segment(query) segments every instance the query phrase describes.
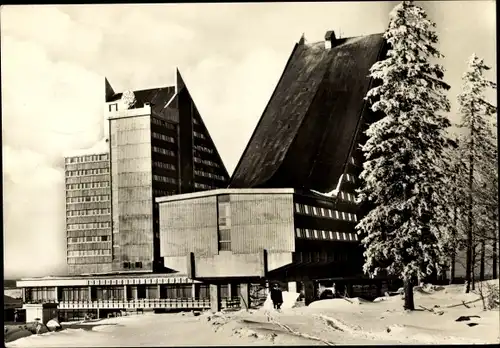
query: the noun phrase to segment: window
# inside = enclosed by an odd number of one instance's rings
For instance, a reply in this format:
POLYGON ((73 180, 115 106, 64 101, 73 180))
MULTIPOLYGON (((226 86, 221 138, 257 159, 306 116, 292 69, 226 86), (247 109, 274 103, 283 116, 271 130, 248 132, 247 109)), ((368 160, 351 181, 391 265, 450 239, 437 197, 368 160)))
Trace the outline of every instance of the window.
POLYGON ((201 189, 208 189, 206 190, 211 189, 215 187, 212 187, 212 186, 201 183, 199 183, 195 182, 194 186, 196 187, 194 188, 201 189))
POLYGON ((204 160, 198 157, 194 157, 193 160, 195 163, 199 163, 218 168, 220 166, 217 163, 209 160, 204 160))
POLYGON ((204 146, 199 145, 195 145, 194 148, 196 150, 201 151, 212 154, 214 153, 214 150, 206 147, 204 146))
POLYGON ((217 197, 218 203, 218 239, 219 251, 231 251, 231 214, 229 196, 227 195, 222 195, 217 197))
POLYGON ((304 205, 305 212, 306 214, 310 214, 309 207, 308 205, 304 205))
POLYGON ((170 156, 176 156, 175 152, 173 151, 162 148, 155 146, 152 147, 152 148, 154 152, 161 153, 159 154, 164 154, 170 156))
POLYGON ((164 120, 163 120, 153 117, 151 120, 153 124, 158 125, 171 130, 175 130, 176 129, 176 125, 168 122, 164 120))
POLYGON ((103 174, 108 174, 109 172, 109 168, 99 168, 97 169, 78 170, 72 171, 68 171, 66 172, 66 176, 70 177, 75 176, 85 176, 103 174))
POLYGON ((176 170, 176 169, 175 165, 168 163, 161 162, 157 161, 154 161, 153 164, 154 167, 165 169, 172 170, 176 170))
POLYGON ((305 229, 305 234, 306 238, 310 238, 310 236, 309 229, 305 229))
POLYGON ((202 171, 198 170, 196 170, 194 171, 195 175, 205 177, 212 179, 215 179, 223 181, 225 180, 225 178, 224 176, 215 174, 202 171))
POLYGON ((161 182, 169 183, 174 184, 178 183, 177 182, 177 180, 175 178, 158 175, 153 175, 153 180, 161 182))
POLYGON ((158 139, 172 143, 175 143, 175 139, 173 137, 165 135, 160 133, 154 132, 152 132, 152 137, 158 139))
POLYGON ((335 239, 334 238, 333 233, 332 231, 328 231, 330 241, 331 240, 335 239))
POLYGON ((298 238, 302 237, 301 236, 300 230, 301 229, 297 228, 295 230, 295 236, 298 238))
POLYGON ((118 104, 116 103, 112 103, 114 104, 109 104, 108 107, 109 112, 116 111, 118 111, 118 104))
POLYGON ((194 131, 193 134, 195 137, 202 139, 206 139, 204 134, 194 131))

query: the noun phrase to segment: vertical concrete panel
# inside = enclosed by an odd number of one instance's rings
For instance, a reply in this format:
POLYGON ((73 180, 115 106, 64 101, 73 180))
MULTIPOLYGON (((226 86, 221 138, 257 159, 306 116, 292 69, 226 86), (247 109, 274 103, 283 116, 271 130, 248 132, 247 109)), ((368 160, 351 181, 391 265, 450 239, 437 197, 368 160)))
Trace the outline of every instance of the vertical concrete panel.
POLYGON ((153 203, 152 199, 151 146, 150 116, 143 116, 139 117, 130 117, 111 120, 111 157, 113 180, 112 184, 113 192, 113 234, 115 269, 123 270, 123 262, 126 261, 134 263, 140 261, 143 269, 152 269, 151 261, 153 257, 153 228, 152 217, 153 203))
POLYGON ((231 196, 231 229, 232 251, 236 253, 254 253, 259 252, 263 249, 267 249, 270 252, 290 252, 295 250, 295 245, 293 211, 293 198, 292 194, 268 194, 242 195, 235 194, 231 196))
POLYGON ((210 284, 210 298, 211 310, 215 312, 219 312, 221 309, 221 307, 220 286, 216 284, 210 284))
POLYGON ((242 283, 239 288, 240 290, 240 303, 242 308, 246 310, 248 310, 250 308, 251 304, 250 293, 249 284, 247 283, 242 283))
POLYGON ((194 252, 195 256, 203 255, 208 256, 216 255, 218 251, 217 236, 217 218, 216 197, 212 196, 188 200, 160 203, 160 247, 161 256, 165 257, 180 256, 187 256, 189 252, 194 252))

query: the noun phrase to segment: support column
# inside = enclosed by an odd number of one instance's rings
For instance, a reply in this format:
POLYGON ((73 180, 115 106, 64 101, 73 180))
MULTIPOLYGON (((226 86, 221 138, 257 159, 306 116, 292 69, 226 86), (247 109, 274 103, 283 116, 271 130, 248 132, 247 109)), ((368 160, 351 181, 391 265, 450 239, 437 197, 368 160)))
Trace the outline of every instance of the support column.
POLYGON ((250 293, 250 285, 247 283, 244 283, 240 284, 240 302, 241 308, 247 310, 249 309, 251 304, 250 293))
POLYGON ((58 290, 59 290, 58 286, 55 286, 54 291, 54 299, 56 303, 59 302, 58 290))
POLYGON ((123 285, 123 300, 126 302, 128 299, 128 289, 127 285, 123 285))
POLYGON ((161 285, 159 284, 157 284, 157 298, 160 299, 161 299, 161 285))
POLYGON ((310 304, 310 303, 314 301, 314 285, 313 281, 309 280, 306 280, 302 283, 304 283, 304 290, 305 304, 306 306, 310 304))
POLYGON ((228 288, 228 296, 226 296, 230 299, 233 295, 234 296, 232 289, 232 284, 230 283, 229 282, 227 286, 228 288))
POLYGON ((217 284, 210 284, 210 298, 211 310, 214 312, 219 312, 221 309, 221 307, 220 286, 217 284))
POLYGON ((196 285, 194 282, 192 285, 192 292, 191 296, 194 300, 196 297, 196 285))
POLYGON ((89 301, 90 301, 94 300, 92 298, 92 288, 89 284, 88 289, 88 297, 89 301))
POLYGON ((288 292, 289 292, 293 293, 292 292, 296 293, 298 292, 297 289, 297 282, 293 281, 290 282, 288 282, 288 292))
POLYGON ((23 287, 22 290, 22 298, 23 304, 26 303, 26 288, 23 287))

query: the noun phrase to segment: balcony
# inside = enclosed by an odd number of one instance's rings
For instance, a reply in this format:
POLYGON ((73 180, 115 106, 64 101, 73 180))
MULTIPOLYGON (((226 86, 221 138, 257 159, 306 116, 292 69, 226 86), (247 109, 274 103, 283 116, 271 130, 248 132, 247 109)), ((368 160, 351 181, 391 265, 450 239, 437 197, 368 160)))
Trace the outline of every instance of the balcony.
MULTIPOLYGON (((177 299, 149 299, 109 300, 85 301, 60 301, 57 309, 140 309, 148 308, 155 309, 210 309, 210 299, 184 298, 179 298, 177 299)), ((232 308, 239 307, 240 303, 239 298, 224 298, 220 301, 223 308, 232 308)))

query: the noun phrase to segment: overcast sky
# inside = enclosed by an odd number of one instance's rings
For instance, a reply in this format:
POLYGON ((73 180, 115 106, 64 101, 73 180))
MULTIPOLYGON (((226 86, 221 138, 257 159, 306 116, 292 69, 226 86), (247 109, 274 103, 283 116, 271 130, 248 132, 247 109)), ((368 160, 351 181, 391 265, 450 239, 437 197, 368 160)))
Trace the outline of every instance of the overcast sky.
MULTIPOLYGON (((383 32, 388 24, 388 13, 397 3, 362 2, 336 3, 302 3, 110 5, 36 6, 1 6, 2 120, 3 124, 4 266, 6 277, 43 275, 65 272, 65 213, 63 155, 66 151, 90 147, 102 137, 105 75, 116 91, 134 90, 174 84, 175 68, 179 68, 228 170, 232 172, 281 74, 293 47, 303 32, 308 42, 321 41, 326 30, 334 30, 344 37, 383 32)), ((441 51, 446 57, 442 62, 447 70, 446 81, 453 86, 449 96, 454 100, 460 88, 460 80, 468 57, 474 52, 485 59, 487 64, 496 67, 495 1, 445 2, 423 2, 431 19, 437 23, 441 51)), ((492 79, 497 75, 494 69, 490 75, 492 79)))

